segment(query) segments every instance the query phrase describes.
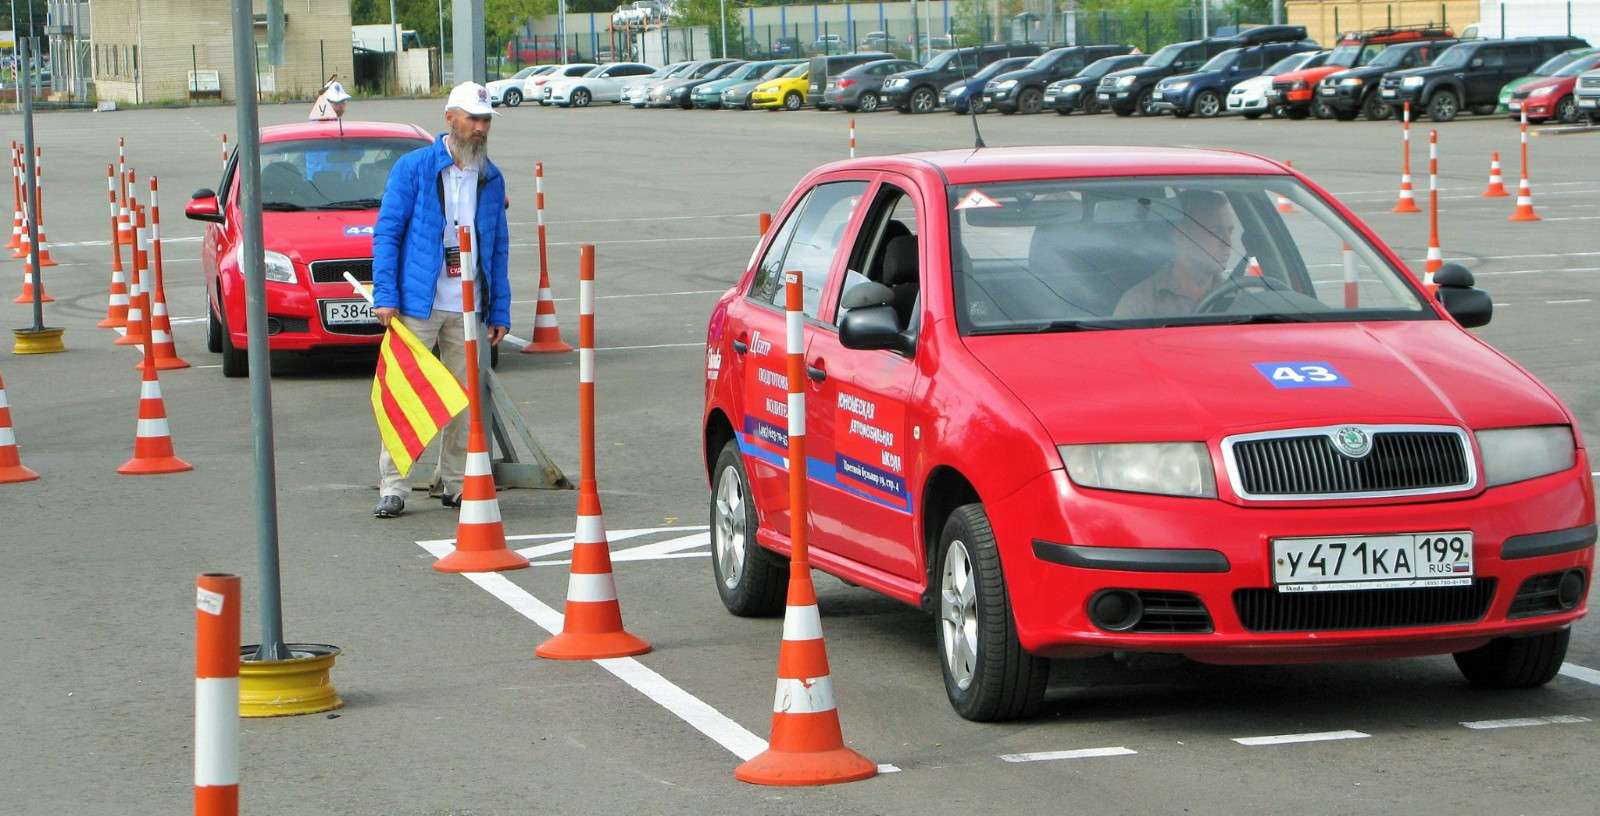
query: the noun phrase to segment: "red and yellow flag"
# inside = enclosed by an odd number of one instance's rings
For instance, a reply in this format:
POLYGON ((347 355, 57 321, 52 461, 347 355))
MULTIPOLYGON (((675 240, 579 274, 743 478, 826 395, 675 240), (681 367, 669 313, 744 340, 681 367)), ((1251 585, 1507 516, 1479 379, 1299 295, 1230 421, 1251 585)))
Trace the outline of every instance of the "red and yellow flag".
POLYGON ((421 341, 398 320, 392 320, 382 343, 371 393, 371 401, 382 440, 402 476, 406 476, 417 458, 442 428, 468 405, 468 398, 464 387, 438 358, 422 345, 421 341))

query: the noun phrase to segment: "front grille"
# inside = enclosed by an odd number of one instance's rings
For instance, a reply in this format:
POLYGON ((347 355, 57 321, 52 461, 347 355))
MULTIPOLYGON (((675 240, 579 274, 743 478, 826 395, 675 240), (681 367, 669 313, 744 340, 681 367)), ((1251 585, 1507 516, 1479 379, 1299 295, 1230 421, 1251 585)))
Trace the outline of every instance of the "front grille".
POLYGON ((360 324, 349 324, 329 326, 324 327, 327 333, 354 336, 371 336, 383 334, 386 328, 377 323, 364 323, 360 324))
POLYGON ((1139 633, 1176 634, 1209 633, 1213 631, 1213 624, 1203 603, 1197 596, 1188 593, 1147 590, 1134 591, 1141 601, 1143 612, 1138 623, 1130 631, 1139 633))
POLYGON ((1223 441, 1235 490, 1244 498, 1275 499, 1417 495, 1467 489, 1475 485, 1475 471, 1465 435, 1458 430, 1412 426, 1359 429, 1370 437, 1371 451, 1358 459, 1345 455, 1334 443, 1337 435, 1355 426, 1347 426, 1253 434, 1223 441))
POLYGON ((1514 597, 1507 615, 1509 619, 1524 618, 1557 613, 1567 610, 1560 602, 1558 596, 1559 585, 1566 572, 1562 571, 1533 576, 1524 582, 1514 597))
POLYGON ((1588 89, 1600 89, 1600 76, 1580 76, 1578 82, 1578 87, 1588 89))
POLYGON ((1286 92, 1292 89, 1294 83, 1288 82, 1273 82, 1273 90, 1280 92, 1286 92))
POLYGON ((1530 96, 1530 92, 1526 91, 1516 91, 1511 94, 1511 100, 1525 100, 1530 96))
POLYGON ((1386 629, 1465 624, 1480 620, 1487 612, 1495 594, 1496 578, 1481 578, 1466 586, 1384 589, 1298 593, 1281 593, 1273 589, 1239 589, 1234 594, 1234 605, 1242 626, 1251 632, 1299 632, 1386 629))
POLYGON ((359 259, 324 261, 313 262, 309 265, 312 281, 319 284, 333 283, 338 284, 345 284, 344 273, 348 272, 361 282, 369 284, 372 280, 372 259, 359 259))
POLYGON ((1099 84, 1099 88, 1106 90, 1111 90, 1115 89, 1117 81, 1116 77, 1108 75, 1108 76, 1102 78, 1099 84))

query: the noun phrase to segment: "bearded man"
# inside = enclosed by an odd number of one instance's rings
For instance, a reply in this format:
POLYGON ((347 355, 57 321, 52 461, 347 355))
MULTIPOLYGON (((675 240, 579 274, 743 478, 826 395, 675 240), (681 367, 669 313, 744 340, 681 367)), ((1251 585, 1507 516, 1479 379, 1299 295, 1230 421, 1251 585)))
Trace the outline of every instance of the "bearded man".
MULTIPOLYGON (((453 88, 447 100, 445 114, 448 130, 431 145, 400 157, 388 178, 373 238, 373 302, 375 314, 383 327, 398 319, 428 347, 437 343, 439 357, 459 380, 466 382, 463 300, 458 227, 468 227, 477 268, 476 319, 487 325, 488 343, 495 346, 509 332, 511 295, 508 277, 507 202, 504 177, 487 156, 488 137, 494 112, 485 87, 468 81, 453 88)), ((446 508, 459 507, 465 467, 468 428, 466 412, 460 413, 441 431, 438 463, 431 487, 446 508)), ((380 500, 373 514, 378 518, 392 518, 402 514, 410 487, 386 449, 380 444, 380 500)))

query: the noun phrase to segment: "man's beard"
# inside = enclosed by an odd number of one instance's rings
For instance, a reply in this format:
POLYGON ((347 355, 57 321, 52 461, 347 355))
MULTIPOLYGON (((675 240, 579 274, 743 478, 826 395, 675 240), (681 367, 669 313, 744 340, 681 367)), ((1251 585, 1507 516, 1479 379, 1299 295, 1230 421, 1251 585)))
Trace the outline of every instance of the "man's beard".
POLYGON ((481 142, 474 142, 469 139, 454 139, 452 144, 454 157, 462 168, 481 168, 487 156, 487 139, 481 142))

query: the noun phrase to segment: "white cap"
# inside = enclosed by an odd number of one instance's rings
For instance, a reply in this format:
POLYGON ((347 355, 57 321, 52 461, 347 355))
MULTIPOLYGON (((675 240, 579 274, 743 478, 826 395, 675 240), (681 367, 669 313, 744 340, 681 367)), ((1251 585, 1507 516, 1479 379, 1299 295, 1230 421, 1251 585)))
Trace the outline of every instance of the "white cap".
POLYGON ((452 89, 447 101, 446 110, 458 109, 470 116, 478 116, 499 115, 492 107, 487 89, 483 86, 472 82, 465 82, 452 89))
POLYGON ((343 88, 342 84, 337 81, 330 81, 325 88, 324 93, 329 102, 342 102, 352 98, 350 94, 343 88))

